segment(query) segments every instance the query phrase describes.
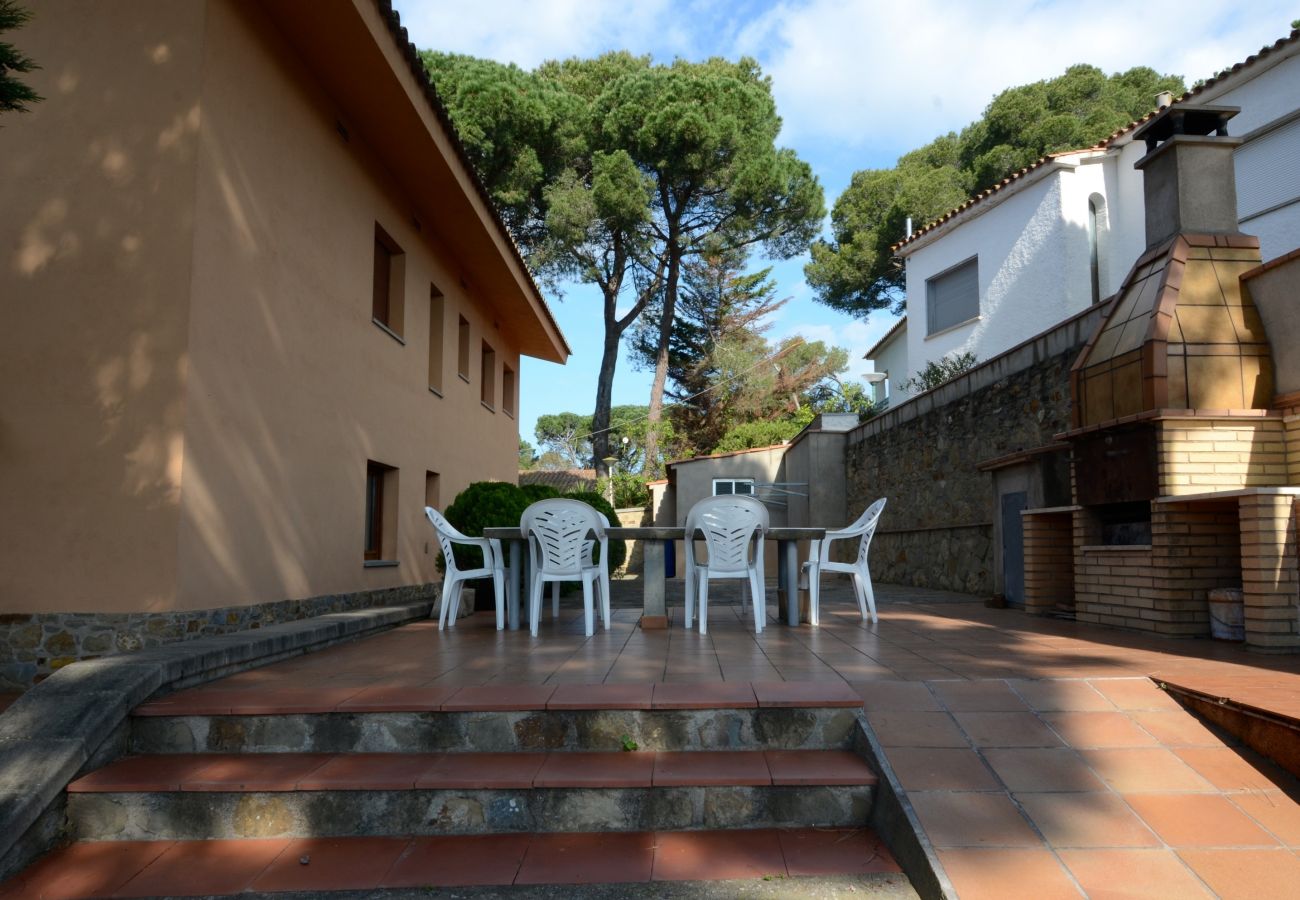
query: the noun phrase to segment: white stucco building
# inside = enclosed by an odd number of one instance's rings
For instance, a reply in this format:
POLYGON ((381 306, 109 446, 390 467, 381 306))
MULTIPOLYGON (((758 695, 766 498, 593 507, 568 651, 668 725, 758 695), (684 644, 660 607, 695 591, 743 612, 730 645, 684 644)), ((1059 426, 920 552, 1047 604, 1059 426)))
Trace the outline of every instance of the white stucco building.
MULTIPOLYGON (((1133 164, 1147 152, 1145 146, 1132 138, 1137 122, 1092 148, 1055 154, 1018 173, 909 236, 894 248, 906 267, 906 318, 867 353, 877 372, 888 372, 889 390, 877 387, 878 400, 888 395, 893 406, 907 398, 897 384, 934 360, 971 351, 980 361, 992 359, 1117 291, 1130 265, 1145 249, 1143 180, 1133 164)), ((1235 155, 1239 217, 1243 229, 1259 236, 1265 262, 1300 246, 1300 30, 1172 102, 1191 105, 1239 106, 1242 110, 1232 121, 1233 134, 1244 139, 1235 155)))

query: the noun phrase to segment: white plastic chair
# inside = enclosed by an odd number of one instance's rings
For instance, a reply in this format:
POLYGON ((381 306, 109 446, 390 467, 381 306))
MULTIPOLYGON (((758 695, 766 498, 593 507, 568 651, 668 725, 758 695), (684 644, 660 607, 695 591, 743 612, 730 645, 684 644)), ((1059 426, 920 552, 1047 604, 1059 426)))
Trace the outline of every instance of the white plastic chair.
MULTIPOLYGON (((521 520, 521 532, 529 539, 532 580, 530 586, 529 618, 531 635, 537 637, 544 582, 582 581, 585 615, 585 634, 592 637, 594 630, 593 595, 599 593, 602 618, 607 630, 610 624, 609 549, 606 530, 610 525, 602 513, 578 500, 555 498, 536 502, 525 510, 521 520), (599 561, 593 561, 593 548, 600 548, 599 561)), ((553 587, 553 604, 556 597, 553 587)))
MULTIPOLYGON (((752 597, 756 633, 761 633, 765 623, 766 609, 763 569, 763 538, 769 527, 768 509, 759 501, 746 495, 723 495, 700 500, 689 511, 686 520, 686 599, 684 627, 691 628, 697 601, 699 610, 699 632, 707 634, 708 581, 722 579, 743 579, 748 582, 752 597), (707 559, 703 564, 696 560, 694 540, 697 532, 704 535, 707 559)), ((742 607, 744 603, 744 588, 742 583, 742 607)))
POLYGON ((442 514, 432 507, 425 507, 425 514, 434 529, 446 563, 441 598, 439 617, 439 630, 455 626, 464 581, 488 577, 493 578, 496 607, 496 625, 498 631, 505 627, 504 610, 505 597, 504 562, 500 540, 463 535, 442 514), (455 544, 477 547, 483 551, 484 567, 469 570, 458 570, 453 550, 455 544), (450 627, 447 621, 450 609, 450 627))
POLYGON ((868 565, 868 549, 886 503, 886 498, 881 498, 871 504, 858 520, 846 528, 827 532, 819 547, 811 547, 811 559, 803 564, 803 569, 808 575, 811 625, 819 625, 819 584, 821 571, 846 573, 852 577, 862 618, 867 619, 869 610, 871 623, 878 622, 873 587, 868 565), (855 539, 859 541, 857 556, 853 562, 845 563, 831 561, 831 545, 833 541, 855 539))

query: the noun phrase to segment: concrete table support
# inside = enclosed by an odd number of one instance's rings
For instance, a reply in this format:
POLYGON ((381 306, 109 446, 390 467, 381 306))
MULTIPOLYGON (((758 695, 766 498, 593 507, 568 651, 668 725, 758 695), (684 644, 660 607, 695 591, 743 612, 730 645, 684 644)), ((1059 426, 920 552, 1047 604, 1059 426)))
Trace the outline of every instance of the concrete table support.
POLYGON ((643 556, 643 611, 641 623, 643 629, 667 629, 665 571, 665 542, 660 540, 646 540, 642 542, 643 556))

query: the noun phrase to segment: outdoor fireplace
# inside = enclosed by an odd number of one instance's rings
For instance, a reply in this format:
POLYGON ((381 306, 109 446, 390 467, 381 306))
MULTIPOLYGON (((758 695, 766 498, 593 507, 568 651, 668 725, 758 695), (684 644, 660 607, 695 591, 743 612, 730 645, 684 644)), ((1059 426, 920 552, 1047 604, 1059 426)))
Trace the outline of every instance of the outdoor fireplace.
POLYGON ((1134 132, 1149 150, 1136 165, 1144 174, 1148 249, 1133 266, 1099 326, 1071 370, 1072 429, 1058 438, 1071 446, 1073 507, 1043 518, 1042 529, 1054 528, 1058 541, 1027 542, 1026 568, 1060 564, 1060 544, 1070 528, 1074 610, 1078 619, 1174 635, 1209 635, 1208 592, 1219 587, 1245 587, 1248 642, 1257 647, 1300 649, 1293 501, 1295 479, 1288 472, 1287 431, 1293 419, 1276 407, 1273 352, 1297 353, 1293 346, 1272 347, 1243 275, 1261 270, 1259 241, 1238 231, 1232 153, 1241 141, 1226 134, 1234 108, 1173 106, 1134 132))

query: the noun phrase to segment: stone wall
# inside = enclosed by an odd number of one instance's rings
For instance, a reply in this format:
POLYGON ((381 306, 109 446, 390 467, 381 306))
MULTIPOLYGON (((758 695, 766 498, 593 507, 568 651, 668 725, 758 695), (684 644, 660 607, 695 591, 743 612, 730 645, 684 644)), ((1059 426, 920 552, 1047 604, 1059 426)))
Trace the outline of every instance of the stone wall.
POLYGON ((84 613, 0 614, 0 691, 24 690, 60 668, 77 661, 120 653, 128 653, 173 642, 260 628, 269 625, 360 609, 436 599, 435 585, 426 584, 339 595, 331 595, 246 606, 150 613, 84 613))
POLYGON ((850 431, 846 453, 849 511, 854 516, 880 495, 890 500, 871 548, 871 571, 877 581, 987 594, 994 591, 994 518, 997 513, 991 475, 976 468, 982 462, 1052 443, 1053 436, 1069 429, 1070 415, 1069 369, 1107 307, 1102 303, 977 368, 850 431))

